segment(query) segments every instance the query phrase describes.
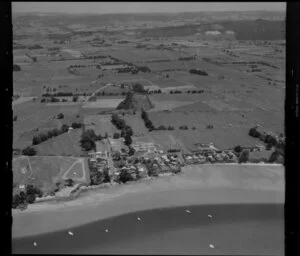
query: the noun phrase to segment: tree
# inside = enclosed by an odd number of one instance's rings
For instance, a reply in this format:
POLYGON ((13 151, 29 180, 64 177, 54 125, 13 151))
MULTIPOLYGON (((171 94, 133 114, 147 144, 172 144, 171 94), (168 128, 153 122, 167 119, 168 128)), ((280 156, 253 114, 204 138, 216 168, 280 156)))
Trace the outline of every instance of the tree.
POLYGON ((26 202, 29 204, 31 204, 35 202, 36 198, 36 194, 30 194, 26 195, 26 202))
POLYGON ((13 197, 12 204, 12 208, 15 209, 19 206, 21 202, 21 198, 19 194, 15 194, 13 197))
POLYGON ((69 128, 69 126, 65 124, 63 124, 60 130, 62 132, 60 133, 64 133, 68 132, 69 128))
POLYGON ((74 185, 74 181, 70 178, 66 180, 65 179, 66 185, 70 187, 74 185))
POLYGON ((81 143, 81 147, 87 151, 94 149, 95 149, 96 145, 95 146, 95 141, 99 139, 92 129, 88 129, 82 133, 80 143, 81 143))
POLYGON ((126 134, 124 139, 125 139, 124 143, 126 144, 124 145, 130 146, 132 143, 132 139, 130 135, 126 134))
POLYGON ((24 191, 21 191, 20 194, 20 204, 22 204, 26 202, 26 195, 24 191))
POLYGON ((239 157, 238 162, 240 163, 244 163, 248 161, 249 159, 249 154, 250 156, 249 150, 243 150, 239 157))
POLYGON ((253 137, 255 138, 259 138, 261 135, 261 133, 257 131, 256 127, 254 127, 250 129, 248 134, 253 137))
POLYGON ((13 71, 21 71, 21 69, 20 65, 14 64, 13 65, 13 71))
POLYGON ((16 114, 13 118, 14 123, 16 120, 17 122, 17 116, 16 114))
POLYGON ((126 183, 126 182, 134 180, 131 174, 125 170, 122 170, 119 176, 119 180, 124 183, 126 183))
POLYGON ((276 150, 270 155, 269 160, 269 162, 272 163, 276 162, 278 159, 280 155, 278 151, 276 150))
POLYGON ((34 136, 32 140, 32 144, 35 145, 42 143, 41 142, 41 140, 39 136, 34 136))
POLYGON ((59 113, 57 116, 57 119, 63 119, 64 117, 63 113, 59 113))
POLYGON ((116 132, 113 134, 113 138, 116 139, 120 138, 120 134, 116 132))
POLYGON ((239 144, 238 146, 234 147, 234 151, 237 153, 238 153, 242 152, 242 148, 239 144))
POLYGON ((73 96, 73 100, 72 98, 73 102, 77 102, 78 100, 78 96, 73 96))
POLYGON ((134 155, 135 151, 135 149, 134 148, 130 146, 129 149, 129 153, 128 151, 129 156, 130 156, 134 155))
POLYGON ((32 156, 36 155, 36 150, 33 148, 29 146, 25 148, 22 150, 22 153, 23 155, 32 156))

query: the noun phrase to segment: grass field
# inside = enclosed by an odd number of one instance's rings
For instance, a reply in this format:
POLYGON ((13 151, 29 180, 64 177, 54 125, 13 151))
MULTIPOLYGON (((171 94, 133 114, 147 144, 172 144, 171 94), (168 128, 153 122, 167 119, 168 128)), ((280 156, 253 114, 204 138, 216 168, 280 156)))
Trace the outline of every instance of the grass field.
MULTIPOLYGON (((75 164, 73 168, 72 165, 78 161, 87 161, 81 158, 69 157, 61 157, 59 156, 55 157, 35 156, 32 157, 21 157, 14 159, 12 163, 13 169, 13 182, 17 184, 33 184, 41 189, 45 192, 51 192, 55 187, 55 183, 63 179, 66 172, 70 170, 73 174, 74 171, 78 172, 78 177, 81 182, 89 182, 89 173, 83 173, 88 172, 87 168, 83 169, 83 166, 75 164)), ((73 179, 76 181, 76 178, 73 179)))
POLYGON ((148 133, 148 129, 145 126, 144 122, 141 118, 141 116, 140 112, 136 112, 136 115, 126 115, 123 117, 122 117, 128 125, 131 126, 134 135, 137 136, 148 133))
POLYGON ((93 129, 98 136, 100 134, 104 136, 106 132, 109 136, 110 136, 114 135, 112 134, 119 131, 117 129, 111 122, 111 115, 86 115, 84 118, 84 122, 86 129, 93 129))
POLYGON ((13 124, 13 146, 17 148, 22 148, 27 145, 30 145, 33 137, 35 134, 39 134, 40 132, 55 128, 59 128, 62 124, 66 124, 71 125, 72 122, 82 122, 82 116, 78 112, 79 110, 79 106, 47 106, 44 104, 37 102, 26 102, 13 106, 13 111, 14 115, 17 115, 17 120, 13 124), (64 118, 59 120, 52 117, 55 116, 55 117, 60 113, 64 113, 64 118), (38 129, 38 132, 33 130, 38 129))
POLYGON ((100 99, 95 102, 88 102, 86 103, 81 107, 85 108, 89 108, 106 109, 114 109, 118 106, 121 101, 123 101, 123 98, 116 98, 112 99, 100 99))
POLYGON ((37 155, 46 156, 54 156, 58 155, 65 156, 75 156, 77 157, 86 155, 84 154, 86 153, 82 151, 79 143, 81 136, 82 130, 80 129, 76 129, 71 131, 50 139, 42 143, 35 146, 33 147, 37 150, 37 155))

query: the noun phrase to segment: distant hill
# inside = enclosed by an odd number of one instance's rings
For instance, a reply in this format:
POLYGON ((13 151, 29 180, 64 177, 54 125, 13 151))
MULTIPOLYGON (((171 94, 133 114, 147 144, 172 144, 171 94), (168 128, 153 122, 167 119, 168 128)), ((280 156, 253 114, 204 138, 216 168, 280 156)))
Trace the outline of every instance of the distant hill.
POLYGON ((148 96, 149 95, 138 94, 134 94, 131 92, 129 92, 124 100, 117 106, 117 110, 122 110, 120 109, 129 110, 139 110, 143 109, 146 111, 154 107, 150 100, 148 96))
POLYGON ((214 30, 218 27, 220 32, 227 30, 235 31, 235 36, 237 40, 281 40, 285 39, 285 21, 271 21, 260 19, 256 20, 227 21, 215 23, 210 23, 199 25, 193 25, 173 26, 158 28, 148 29, 144 29, 140 30, 140 36, 145 37, 163 37, 184 36, 188 36, 193 35, 198 32, 204 33, 207 31, 214 30))
POLYGON ((12 13, 13 24, 17 21, 23 24, 28 24, 33 21, 37 21, 45 25, 50 24, 54 25, 61 23, 65 25, 80 23, 81 24, 91 25, 108 24, 115 21, 124 22, 130 22, 134 21, 141 22, 150 21, 161 22, 184 21, 211 21, 209 22, 224 20, 254 20, 258 19, 275 20, 284 20, 285 12, 273 11, 258 11, 240 12, 229 11, 225 12, 190 12, 168 13, 125 13, 117 14, 119 13, 111 14, 91 14, 47 13, 12 13))

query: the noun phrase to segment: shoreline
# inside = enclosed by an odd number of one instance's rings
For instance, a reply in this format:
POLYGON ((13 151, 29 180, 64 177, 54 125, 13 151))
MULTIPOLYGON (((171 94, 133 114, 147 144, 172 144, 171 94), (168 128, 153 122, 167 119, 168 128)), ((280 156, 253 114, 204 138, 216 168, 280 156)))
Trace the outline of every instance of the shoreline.
POLYGON ((223 165, 219 166, 213 165, 190 166, 182 173, 178 175, 159 177, 155 179, 118 185, 86 192, 75 199, 70 201, 42 203, 30 205, 30 208, 22 212, 13 212, 13 227, 12 232, 13 238, 45 233, 73 227, 81 225, 102 219, 135 211, 151 209, 162 207, 169 207, 196 204, 218 204, 263 203, 273 203, 284 204, 284 168, 281 166, 272 167, 268 166, 238 165, 223 165))

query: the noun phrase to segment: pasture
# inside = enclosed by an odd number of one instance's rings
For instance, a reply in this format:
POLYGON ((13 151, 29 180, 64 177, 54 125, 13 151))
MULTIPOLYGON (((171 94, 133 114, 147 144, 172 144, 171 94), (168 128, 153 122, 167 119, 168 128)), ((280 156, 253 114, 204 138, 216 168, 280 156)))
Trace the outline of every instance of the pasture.
POLYGON ((82 130, 80 129, 76 129, 52 138, 40 144, 33 146, 36 150, 37 151, 37 155, 44 156, 75 156, 77 157, 86 155, 86 153, 81 150, 80 143, 79 143, 81 136, 82 130))
POLYGON ((84 118, 85 129, 93 129, 98 136, 100 134, 104 136, 106 132, 109 136, 111 136, 116 132, 118 132, 117 128, 111 123, 111 115, 85 115, 84 118))
POLYGON ((34 184, 36 186, 42 189, 43 192, 51 192, 55 187, 55 183, 65 179, 69 178, 69 172, 73 173, 76 171, 78 177, 71 178, 76 182, 85 183, 89 182, 89 172, 86 163, 86 159, 81 158, 69 157, 54 156, 50 157, 43 156, 39 156, 27 157, 24 156, 13 159, 12 163, 13 169, 13 182, 18 185, 34 184), (82 163, 82 165, 75 165, 78 163, 82 163))
POLYGON ((106 109, 114 109, 119 105, 122 100, 123 102, 123 98, 116 98, 112 99, 99 99, 95 101, 97 102, 88 102, 83 105, 82 108, 89 108, 106 109))

